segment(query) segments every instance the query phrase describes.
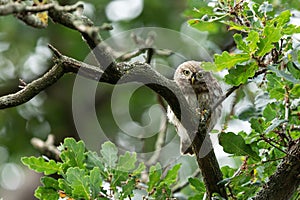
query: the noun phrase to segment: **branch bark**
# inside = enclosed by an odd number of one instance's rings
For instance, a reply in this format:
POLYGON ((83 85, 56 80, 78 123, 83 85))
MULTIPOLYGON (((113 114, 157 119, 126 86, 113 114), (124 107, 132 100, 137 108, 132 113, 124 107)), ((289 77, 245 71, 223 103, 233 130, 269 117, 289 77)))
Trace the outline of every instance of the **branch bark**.
POLYGON ((35 80, 28 84, 21 90, 13 94, 11 94, 0 97, 0 109, 1 109, 18 106, 19 105, 25 103, 50 86, 59 80, 64 74, 65 73, 63 68, 58 64, 56 64, 46 73, 41 77, 35 80))
POLYGON ((295 192, 299 188, 300 182, 300 139, 298 139, 291 147, 288 154, 277 168, 276 172, 269 178, 269 180, 256 195, 252 200, 263 200, 268 199, 279 200, 283 200, 290 199, 295 192))

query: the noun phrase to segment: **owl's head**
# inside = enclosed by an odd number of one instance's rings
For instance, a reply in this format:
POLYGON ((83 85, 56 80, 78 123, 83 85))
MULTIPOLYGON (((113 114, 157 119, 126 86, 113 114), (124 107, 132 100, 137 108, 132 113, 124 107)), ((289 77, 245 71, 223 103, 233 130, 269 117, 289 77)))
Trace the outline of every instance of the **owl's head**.
POLYGON ((201 62, 193 61, 189 61, 185 62, 180 65, 179 66, 175 72, 174 76, 174 80, 178 83, 183 84, 188 84, 193 85, 191 86, 205 84, 205 76, 207 76, 208 75, 206 71, 203 70, 200 66, 201 62))

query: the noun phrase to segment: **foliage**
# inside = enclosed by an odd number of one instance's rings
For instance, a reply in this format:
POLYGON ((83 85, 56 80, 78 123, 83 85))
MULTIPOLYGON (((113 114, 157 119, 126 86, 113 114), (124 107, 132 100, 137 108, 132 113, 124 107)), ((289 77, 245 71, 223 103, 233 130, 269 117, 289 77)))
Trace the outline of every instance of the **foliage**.
POLYGON ((290 10, 281 10, 270 2, 242 1, 215 1, 211 4, 205 4, 202 0, 201 6, 187 12, 190 18, 189 24, 202 31, 211 31, 206 27, 208 23, 219 27, 224 27, 232 33, 235 48, 231 48, 214 56, 214 63, 203 63, 203 69, 217 71, 227 70, 224 80, 227 84, 238 88, 235 104, 244 100, 252 102, 252 106, 246 108, 239 114, 233 111, 227 118, 245 120, 249 121, 252 130, 249 134, 239 130, 234 133, 224 129, 219 136, 219 142, 224 151, 234 156, 242 158, 242 164, 237 170, 227 166, 222 168, 225 179, 221 182, 228 186, 231 197, 239 199, 246 199, 254 196, 258 187, 262 185, 275 170, 281 159, 285 156, 290 144, 300 137, 299 129, 293 127, 299 127, 300 122, 299 117, 299 89, 300 79, 299 74, 300 70, 298 41, 292 36, 300 32, 300 27, 290 23, 292 15, 290 10), (256 91, 246 90, 248 83, 256 84, 256 91), (257 95, 253 100, 246 98, 252 95, 257 95))
POLYGON ((124 199, 132 197, 140 190, 147 198, 166 199, 172 197, 171 187, 177 180, 178 171, 180 167, 180 164, 175 165, 168 171, 166 175, 162 175, 162 169, 160 164, 150 167, 149 177, 149 181, 141 182, 141 174, 146 172, 144 163, 137 163, 136 153, 132 153, 126 152, 122 155, 118 155, 118 150, 114 144, 110 142, 103 143, 100 152, 100 156, 95 152, 85 150, 85 145, 83 141, 76 142, 73 138, 66 138, 60 147, 61 151, 60 157, 61 161, 48 160, 41 157, 22 157, 22 163, 37 172, 43 172, 45 176, 40 179, 43 185, 38 187, 35 192, 35 198, 47 200, 54 200, 65 196, 76 199, 124 199), (48 175, 58 174, 58 180, 48 175))
MULTIPOLYGON (((233 156, 240 165, 233 167, 226 166, 221 168, 224 178, 219 184, 224 184, 227 188, 227 192, 232 199, 245 199, 253 197, 256 193, 274 172, 279 162, 285 157, 290 146, 300 135, 300 100, 300 58, 299 43, 294 36, 300 32, 300 28, 291 23, 292 13, 291 9, 300 9, 300 4, 290 0, 263 1, 259 0, 247 1, 242 0, 238 1, 215 0, 211 1, 197 0, 189 0, 189 8, 184 13, 189 19, 189 25, 201 31, 209 32, 209 38, 219 45, 222 52, 214 55, 214 63, 204 62, 203 69, 219 72, 225 72, 224 82, 230 86, 237 88, 233 103, 232 110, 227 114, 224 127, 219 136, 219 141, 225 152, 233 156), (231 119, 248 121, 252 131, 247 132, 240 130, 233 131, 226 128, 231 119), (244 107, 240 105, 244 102, 248 102, 250 106, 244 107), (233 41, 228 43, 224 41, 233 41)), ((148 198, 165 199, 172 197, 172 186, 177 180, 177 176, 180 165, 176 165, 164 173, 159 163, 150 167, 148 176, 150 180, 141 180, 141 176, 145 169, 144 163, 137 163, 136 153, 125 152, 122 156, 118 154, 118 150, 113 143, 104 143, 98 156, 97 152, 87 151, 83 142, 67 138, 61 148, 60 161, 48 160, 44 157, 24 157, 21 162, 37 172, 43 172, 45 176, 41 178, 42 185, 36 189, 35 196, 40 199, 55 199, 66 196, 76 199, 123 199, 132 197, 140 192, 148 198), (57 175, 58 179, 51 176, 57 175)), ((188 181, 188 188, 191 192, 188 199, 202 199, 205 192, 204 182, 197 178, 191 177, 188 181)), ((59 42, 64 48, 72 50, 70 54, 77 55, 81 46, 75 48, 69 44, 59 42)), ((167 18, 160 15, 150 14, 164 21, 163 25, 169 25, 167 18)), ((61 31, 51 31, 59 34, 59 41, 61 41, 61 31)), ((43 122, 43 116, 41 118, 37 112, 36 118, 43 122)), ((59 115, 52 114, 57 121, 64 121, 57 119, 59 115)), ((27 122, 36 116, 26 117, 27 122)), ((145 9, 145 12, 152 11, 157 9, 145 9)), ((143 98, 144 105, 149 98, 143 98)), ((15 147, 19 146, 13 141, 15 147)), ((9 19, 6 23, 10 23, 9 19)))

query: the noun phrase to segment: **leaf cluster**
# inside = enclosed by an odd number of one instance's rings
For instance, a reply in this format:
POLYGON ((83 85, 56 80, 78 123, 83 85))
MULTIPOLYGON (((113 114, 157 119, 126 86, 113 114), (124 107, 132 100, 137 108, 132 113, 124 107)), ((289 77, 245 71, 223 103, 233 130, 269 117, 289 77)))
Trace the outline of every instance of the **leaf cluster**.
POLYGON ((76 142, 73 138, 66 138, 60 147, 61 151, 60 157, 61 161, 48 160, 43 157, 22 157, 22 163, 37 172, 44 173, 44 176, 40 179, 43 185, 38 187, 35 192, 35 198, 46 200, 56 200, 60 197, 66 197, 76 199, 104 199, 125 199, 133 197, 139 191, 147 198, 164 199, 172 197, 171 186, 176 182, 180 163, 169 170, 165 176, 162 175, 162 167, 158 164, 150 168, 149 177, 149 181, 143 182, 141 180, 142 173, 145 173, 146 168, 143 163, 137 163, 136 153, 132 153, 126 152, 122 155, 118 155, 118 149, 112 142, 106 142, 103 144, 99 155, 95 152, 85 150, 85 145, 83 141, 76 142), (58 180, 48 175, 59 175, 58 180))
MULTIPOLYGON (((300 56, 299 42, 292 37, 300 32, 300 27, 291 23, 292 12, 288 10, 283 10, 270 1, 220 1, 210 1, 206 4, 202 1, 202 5, 186 12, 192 18, 188 22, 191 26, 200 30, 210 32, 207 24, 225 28, 232 33, 234 45, 220 54, 214 54, 214 63, 204 62, 201 67, 214 72, 225 71, 224 83, 239 88, 236 92, 235 100, 232 111, 227 118, 247 121, 251 127, 250 134, 238 129, 236 132, 226 131, 226 123, 219 136, 219 142, 225 152, 237 158, 241 166, 237 169, 223 166, 222 171, 225 177, 221 184, 226 184, 228 191, 233 198, 246 199, 254 196, 257 191, 258 186, 262 186, 274 172, 281 159, 286 156, 290 145, 300 137, 299 125, 300 104, 299 100, 300 94, 300 56), (249 106, 240 106, 239 113, 234 111, 235 106, 240 102, 250 102, 249 106)), ((281 1, 284 5, 289 1, 281 1)), ((189 182, 194 186, 194 182, 189 182)))

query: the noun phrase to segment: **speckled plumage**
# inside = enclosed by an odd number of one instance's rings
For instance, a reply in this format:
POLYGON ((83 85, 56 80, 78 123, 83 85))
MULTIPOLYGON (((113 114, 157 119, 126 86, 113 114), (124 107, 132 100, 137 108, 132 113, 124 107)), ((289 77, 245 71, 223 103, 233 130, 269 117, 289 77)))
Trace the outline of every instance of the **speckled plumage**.
MULTIPOLYGON (((200 66, 201 62, 193 61, 188 61, 183 63, 179 66, 175 72, 174 76, 174 80, 179 87, 183 93, 189 105, 193 108, 197 108, 197 110, 200 114, 204 111, 210 109, 217 100, 222 94, 221 88, 217 81, 210 72, 203 70, 200 66)), ((191 139, 189 138, 185 129, 180 122, 173 113, 169 107, 167 115, 170 123, 174 124, 178 134, 181 140, 181 151, 184 155, 188 153, 193 154, 191 147, 191 139)), ((210 118, 207 122, 207 129, 208 133, 212 130, 221 114, 221 105, 215 109, 210 118)))

